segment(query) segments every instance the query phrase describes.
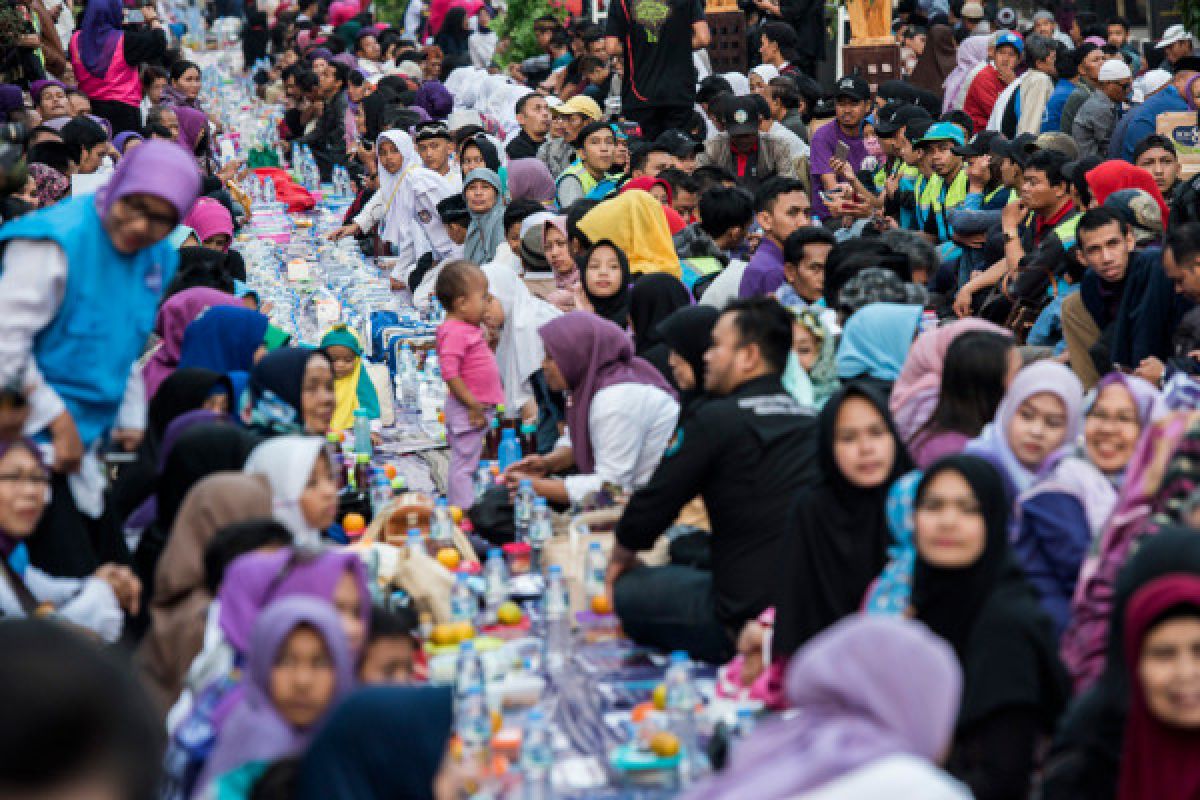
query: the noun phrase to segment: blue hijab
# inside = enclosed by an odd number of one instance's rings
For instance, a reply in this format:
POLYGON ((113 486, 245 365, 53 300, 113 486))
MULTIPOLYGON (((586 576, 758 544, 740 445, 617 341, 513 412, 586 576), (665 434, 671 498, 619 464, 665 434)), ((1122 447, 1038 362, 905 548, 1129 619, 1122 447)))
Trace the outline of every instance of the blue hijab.
POLYGON ((313 741, 300 765, 297 800, 376 800, 380 798, 433 799, 432 783, 442 763, 452 726, 452 697, 450 688, 379 686, 360 690, 346 699, 333 713, 313 741))
POLYGON ((88 0, 80 29, 80 36, 78 40, 80 59, 90 74, 101 79, 105 77, 122 35, 121 28, 123 17, 121 0, 88 0))
POLYGON ((215 306, 207 309, 187 326, 184 333, 178 369, 191 368, 205 368, 224 374, 249 371, 253 365, 254 355, 263 343, 268 323, 267 317, 259 312, 238 306, 215 306))
POLYGON ((853 314, 845 324, 837 354, 837 374, 843 381, 866 375, 885 382, 894 382, 898 377, 914 338, 922 312, 922 306, 890 303, 871 303, 853 314))

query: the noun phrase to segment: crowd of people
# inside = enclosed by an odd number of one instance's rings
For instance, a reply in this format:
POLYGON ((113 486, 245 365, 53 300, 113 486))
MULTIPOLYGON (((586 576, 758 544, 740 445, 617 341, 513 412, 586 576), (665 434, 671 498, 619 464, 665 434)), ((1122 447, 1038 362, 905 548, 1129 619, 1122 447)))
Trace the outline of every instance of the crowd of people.
POLYGON ((1175 129, 1198 124, 1200 58, 1182 24, 1139 48, 1126 20, 1080 12, 988 13, 978 1, 900 3, 894 27, 906 57, 904 78, 874 87, 856 73, 824 86, 814 77, 825 48, 818 3, 757 1, 746 8, 749 72, 713 72, 707 50, 713 38, 699 0, 609 5, 606 21, 548 15, 532 21, 536 52, 516 59, 490 25, 502 8, 477 0, 416 3, 390 24, 359 0, 213 4, 210 16, 241 18, 241 61, 263 107, 281 109, 277 147, 232 159, 200 59, 189 60, 175 6, 25 1, 4 8, 0 141, 0 627, 0 795, 27 798, 459 798, 479 783, 455 753, 452 691, 428 683, 423 625, 414 608, 381 597, 339 514, 345 475, 327 443, 392 405, 371 373, 365 333, 337 324, 313 342, 292 341, 250 284, 238 243, 255 208, 246 183, 269 175, 291 212, 311 210, 314 197, 287 174, 283 154, 310 150, 324 182, 348 175, 355 202, 326 238, 384 260, 396 295, 445 310, 434 345, 445 386, 446 500, 470 514, 489 431, 507 419, 534 448, 503 470, 495 531, 477 515, 473 542, 485 547, 513 537, 511 494, 527 486, 560 514, 617 502, 604 592, 628 640, 718 666, 716 694, 764 706, 772 717, 685 794, 694 798, 1196 798, 1200 632, 1200 309, 1200 181, 1175 129))

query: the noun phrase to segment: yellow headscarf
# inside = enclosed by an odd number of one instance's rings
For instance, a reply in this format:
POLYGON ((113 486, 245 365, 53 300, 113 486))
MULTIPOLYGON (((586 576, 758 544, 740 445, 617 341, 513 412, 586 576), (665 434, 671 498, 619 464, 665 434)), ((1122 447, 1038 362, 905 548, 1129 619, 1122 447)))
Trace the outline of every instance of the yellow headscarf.
POLYGON ((578 224, 579 229, 593 242, 607 239, 622 248, 629 260, 631 271, 635 273, 668 273, 677 278, 681 278, 681 267, 661 203, 651 194, 642 190, 629 190, 603 202, 583 217, 578 224))
POLYGON ((320 345, 322 349, 337 345, 346 347, 356 354, 355 367, 347 376, 335 379, 335 409, 330 430, 338 431, 350 429, 354 423, 354 412, 359 408, 366 409, 369 417, 377 419, 380 415, 378 399, 369 375, 365 375, 365 366, 362 362, 362 348, 355 333, 344 326, 337 326, 323 337, 320 345))

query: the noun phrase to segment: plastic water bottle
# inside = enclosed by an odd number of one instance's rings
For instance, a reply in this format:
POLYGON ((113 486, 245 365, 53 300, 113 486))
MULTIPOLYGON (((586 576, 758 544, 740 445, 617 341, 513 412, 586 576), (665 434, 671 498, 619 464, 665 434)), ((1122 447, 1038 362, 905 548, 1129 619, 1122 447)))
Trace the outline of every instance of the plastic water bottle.
POLYGON ((456 708, 460 708, 464 698, 473 691, 483 691, 485 684, 485 675, 481 658, 475 649, 473 641, 469 640, 462 643, 459 648, 456 666, 454 693, 456 708))
POLYGON ((425 374, 431 381, 440 382, 441 378, 440 364, 435 351, 430 351, 426 358, 424 366, 425 374))
POLYGON ((360 454, 372 455, 372 449, 370 420, 366 409, 354 409, 353 418, 354 452, 360 454))
POLYGON ((423 551, 424 545, 424 537, 419 529, 413 528, 408 530, 407 535, 407 545, 410 554, 423 551))
POLYGON ((753 731, 756 726, 756 717, 753 709, 746 707, 738 708, 737 714, 736 731, 737 738, 744 739, 748 737, 753 731))
POLYGON ((372 474, 370 492, 371 503, 373 516, 377 517, 383 514, 388 504, 392 501, 393 495, 391 483, 382 469, 373 469, 372 474))
POLYGON ((416 363, 414 354, 409 344, 406 342, 402 344, 397 362, 397 370, 399 374, 406 374, 416 370, 416 363))
POLYGON ((520 766, 523 778, 523 800, 548 800, 552 795, 552 771, 554 763, 554 755, 552 734, 541 710, 535 708, 527 716, 520 754, 520 766))
POLYGON ((514 531, 516 541, 526 543, 530 542, 530 526, 534 502, 536 495, 533 489, 531 479, 521 479, 514 500, 514 531))
POLYGON ((564 669, 570 654, 570 638, 569 605, 566 586, 560 565, 555 564, 549 568, 543 603, 546 629, 545 647, 547 668, 552 672, 564 669))
POLYGON ((553 536, 553 524, 549 508, 544 497, 535 497, 530 523, 529 536, 529 542, 535 550, 541 550, 553 536))
POLYGON ((476 686, 463 693, 455 715, 457 733, 463 745, 464 759, 467 763, 485 763, 491 731, 491 720, 482 686, 476 686))
POLYGON ((508 572, 501 548, 490 548, 487 555, 483 571, 483 576, 485 580, 485 605, 488 623, 493 623, 497 618, 498 608, 508 599, 508 572))
POLYGON ((437 548, 446 547, 453 547, 453 532, 454 522, 449 510, 447 498, 439 497, 436 501, 430 524, 430 537, 432 545, 437 548))
POLYGON ((411 369, 403 373, 402 378, 402 406, 406 411, 411 412, 419 411, 419 404, 420 390, 419 383, 415 369, 411 369))
POLYGON ((475 500, 478 502, 492 485, 491 470, 491 461, 481 460, 475 472, 473 481, 475 500))
POLYGON ((473 623, 474 619, 475 604, 474 597, 466 581, 467 575, 458 572, 455 577, 455 582, 451 592, 450 607, 452 620, 457 623, 473 623))
POLYGON ((591 542, 586 552, 584 570, 584 584, 586 597, 589 603, 596 597, 606 595, 606 585, 605 580, 607 568, 607 562, 600 542, 591 542))
POLYGON ((703 756, 699 750, 696 726, 695 713, 698 697, 693 687, 690 661, 686 651, 676 651, 671 654, 664 681, 666 688, 666 706, 670 727, 679 740, 683 754, 680 764, 680 782, 684 785, 694 782, 703 771, 703 756))
POLYGON ((263 194, 264 202, 269 203, 276 203, 276 188, 272 177, 268 176, 263 180, 263 194))
POLYGON ((502 432, 497 456, 501 472, 507 470, 509 466, 521 460, 522 456, 521 447, 516 437, 516 431, 511 428, 505 428, 502 432))

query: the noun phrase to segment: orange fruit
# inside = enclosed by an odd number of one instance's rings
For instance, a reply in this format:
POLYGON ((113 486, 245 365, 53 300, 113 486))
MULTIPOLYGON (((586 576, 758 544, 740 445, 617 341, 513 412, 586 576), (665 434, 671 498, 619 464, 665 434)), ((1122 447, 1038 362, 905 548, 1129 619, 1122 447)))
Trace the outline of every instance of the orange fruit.
POLYGON ((639 724, 644 721, 649 714, 655 710, 654 704, 649 702, 645 702, 637 705, 631 710, 631 718, 633 722, 639 724))
POLYGON ((497 608, 497 618, 499 623, 506 626, 514 626, 520 624, 523 618, 523 614, 519 606, 514 602, 510 601, 506 601, 497 608))
POLYGON ((457 761, 461 761, 464 753, 464 746, 462 741, 457 734, 453 734, 450 740, 449 749, 451 756, 457 761))
POLYGON ((439 562, 449 570, 454 571, 458 567, 461 562, 461 556, 457 550, 453 548, 446 547, 439 550, 436 557, 439 562))
POLYGON ((502 755, 497 754, 492 757, 490 768, 490 774, 494 777, 502 777, 507 774, 509 767, 509 762, 508 758, 502 755))
POLYGON ((384 472, 387 478, 390 480, 394 479, 397 475, 397 470, 395 466, 391 464, 387 464, 384 468, 384 472))
POLYGON ((352 512, 345 515, 342 522, 343 528, 347 534, 354 534, 362 532, 366 526, 365 518, 360 514, 352 512))
POLYGON ((503 722, 502 714, 496 710, 492 710, 490 713, 491 727, 491 731, 494 736, 497 733, 501 730, 503 722))
POLYGON ((593 597, 591 601, 591 610, 598 615, 607 615, 612 613, 612 608, 607 594, 598 594, 593 597))
POLYGON ((652 736, 650 742, 650 750, 660 757, 665 758, 669 758, 678 754, 680 749, 680 743, 678 738, 672 733, 661 731, 652 736))
POLYGON ((475 634, 474 630, 471 624, 467 622, 460 622, 456 623, 452 623, 451 626, 455 633, 456 641, 460 642, 468 640, 473 638, 475 634))
POLYGON ((454 625, 450 624, 439 624, 435 625, 431 633, 431 641, 436 645, 441 646, 445 646, 453 644, 457 641, 457 631, 454 625))

